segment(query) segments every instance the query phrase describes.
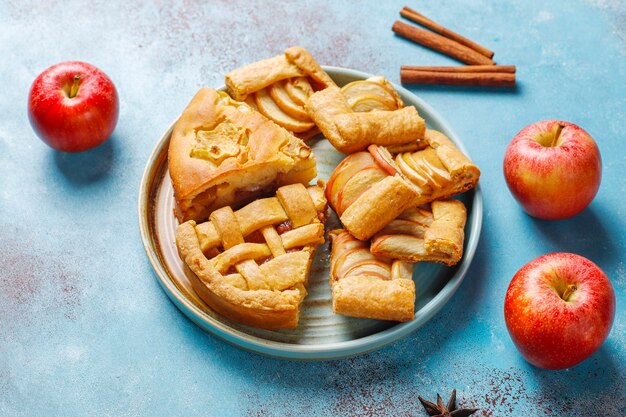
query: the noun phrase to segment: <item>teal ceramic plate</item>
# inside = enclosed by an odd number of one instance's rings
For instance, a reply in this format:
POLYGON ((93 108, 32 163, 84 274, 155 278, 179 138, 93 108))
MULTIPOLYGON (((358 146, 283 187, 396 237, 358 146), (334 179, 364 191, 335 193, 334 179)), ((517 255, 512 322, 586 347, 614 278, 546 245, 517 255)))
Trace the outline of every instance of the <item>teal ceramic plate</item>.
MULTIPOLYGON (((184 314, 206 331, 238 347, 261 354, 288 359, 319 360, 347 357, 369 352, 396 341, 415 331, 437 313, 448 301, 461 284, 476 250, 482 223, 482 195, 479 187, 458 197, 466 204, 468 215, 464 257, 454 268, 431 263, 420 263, 414 269, 416 292, 415 320, 400 323, 350 318, 333 314, 331 310, 330 288, 328 283, 329 263, 328 243, 318 248, 309 279, 309 293, 304 302, 298 327, 293 330, 261 330, 240 325, 215 313, 201 301, 190 285, 175 245, 175 231, 177 222, 173 214, 174 205, 173 192, 167 169, 167 152, 172 126, 163 135, 149 158, 142 180, 139 198, 139 215, 141 234, 146 251, 161 285, 169 297, 184 314)), ((468 153, 459 138, 449 126, 430 106, 407 90, 395 85, 406 105, 414 105, 426 120, 428 127, 441 131, 451 138, 463 152, 468 153)), ((319 178, 326 180, 333 169, 343 158, 326 140, 320 139, 310 143, 318 162, 319 178)), ((367 73, 336 67, 324 67, 339 86, 352 81, 371 77, 367 73)), ((327 231, 339 225, 334 213, 330 218, 327 231)))

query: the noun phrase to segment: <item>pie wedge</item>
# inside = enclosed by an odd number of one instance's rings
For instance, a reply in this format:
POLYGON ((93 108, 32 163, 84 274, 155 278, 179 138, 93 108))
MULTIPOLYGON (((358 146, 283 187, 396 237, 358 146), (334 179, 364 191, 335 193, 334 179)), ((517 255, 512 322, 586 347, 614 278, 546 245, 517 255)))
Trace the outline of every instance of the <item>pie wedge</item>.
POLYGON ((444 199, 465 191, 475 186, 480 176, 480 171, 446 136, 439 132, 427 128, 424 140, 388 148, 372 145, 368 148, 368 152, 357 152, 346 157, 331 174, 326 189, 326 196, 332 208, 337 212, 344 227, 358 239, 367 240, 407 209, 432 202, 437 199, 444 199), (392 154, 388 149, 394 149, 399 154, 392 154))
POLYGON ((313 254, 317 245, 324 242, 324 220, 327 207, 322 188, 318 186, 306 187, 300 183, 279 187, 275 197, 259 199, 236 211, 227 206, 214 211, 209 215, 209 221, 198 224, 191 219, 177 227, 176 242, 180 256, 192 273, 188 275, 194 289, 203 301, 215 311, 239 323, 266 329, 293 328, 297 326, 300 306, 306 294, 306 287, 313 254))
POLYGON ((217 208, 234 205, 238 207, 263 194, 275 191, 278 186, 295 183, 306 184, 316 176, 316 163, 310 148, 286 130, 278 126, 246 104, 231 99, 226 93, 203 87, 194 97, 175 124, 169 145, 168 166, 177 205, 176 214, 181 222, 189 220, 203 221, 217 208))
POLYGON ((332 291, 332 308, 335 313, 347 316, 383 320, 406 321, 414 319, 415 291, 415 284, 412 278, 412 264, 377 256, 370 252, 369 244, 355 238, 347 231, 343 229, 330 231, 329 235, 332 246, 330 264, 331 271, 330 280, 332 291))

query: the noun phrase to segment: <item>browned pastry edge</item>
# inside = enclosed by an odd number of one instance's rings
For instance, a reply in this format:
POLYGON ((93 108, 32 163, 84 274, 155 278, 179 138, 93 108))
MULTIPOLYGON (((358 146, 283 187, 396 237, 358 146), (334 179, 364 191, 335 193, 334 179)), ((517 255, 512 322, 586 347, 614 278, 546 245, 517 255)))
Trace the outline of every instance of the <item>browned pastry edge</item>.
POLYGON ((412 278, 412 266, 399 261, 390 261, 383 258, 378 258, 369 252, 368 244, 357 240, 346 231, 341 229, 329 232, 332 247, 331 256, 331 274, 330 281, 332 289, 332 305, 335 313, 352 317, 399 321, 406 321, 414 319, 415 289, 415 284, 412 278), (364 267, 369 262, 374 266, 388 265, 389 270, 384 277, 374 271, 368 272, 364 267), (337 265, 350 261, 349 256, 359 250, 361 255, 349 265, 337 265), (341 270, 346 271, 344 276, 336 276, 341 270), (357 268, 362 268, 357 273, 357 268))
POLYGON ((425 121, 419 115, 415 107, 411 106, 391 111, 353 112, 339 87, 329 87, 311 95, 305 105, 305 109, 330 143, 340 152, 348 154, 366 149, 371 144, 388 145, 411 142, 423 138, 425 127, 425 121))
POLYGON ((331 86, 335 86, 334 82, 305 48, 298 46, 294 46, 287 49, 283 54, 249 64, 228 73, 225 77, 226 88, 230 96, 239 101, 244 101, 248 95, 258 91, 276 82, 293 77, 308 76, 316 83, 319 90, 331 86))
POLYGON ((326 210, 326 201, 319 185, 306 188, 300 184, 292 184, 278 189, 275 197, 258 200, 235 212, 228 207, 217 210, 210 215, 211 220, 198 225, 192 220, 179 225, 176 232, 176 243, 179 254, 188 270, 186 274, 194 290, 211 309, 239 323, 267 329, 292 328, 297 326, 301 302, 305 298, 307 280, 316 245, 324 242, 323 223, 326 210), (262 232, 266 243, 256 243, 244 241, 245 237, 255 232, 262 232), (256 251, 261 246, 261 258, 256 255, 248 255, 250 247, 256 251), (251 262, 253 269, 241 269, 245 264, 251 262), (280 227, 287 227, 288 231, 277 233, 280 227), (256 280, 255 274, 260 274, 261 281, 256 280), (258 266, 253 259, 260 259, 258 266))
POLYGON ((213 310, 229 318, 242 324, 268 329, 291 328, 297 326, 300 303, 306 294, 306 289, 301 285, 293 289, 280 292, 265 290, 245 291, 234 287, 223 281, 222 276, 210 263, 200 250, 199 241, 194 229, 195 222, 190 221, 180 225, 177 231, 177 243, 179 254, 191 272, 187 274, 193 288, 204 302, 213 310))
POLYGON ((315 160, 311 150, 303 142, 243 103, 236 102, 209 88, 202 88, 196 94, 183 112, 174 126, 168 150, 168 166, 177 206, 177 216, 181 222, 191 219, 198 221, 204 220, 212 210, 228 205, 244 204, 255 197, 274 190, 280 186, 291 183, 307 183, 317 175, 315 160), (200 130, 211 130, 224 121, 231 123, 246 131, 248 138, 244 158, 235 157, 227 158, 218 166, 199 158, 192 157, 191 152, 196 142, 196 133, 200 130))
POLYGON ((450 199, 433 201, 428 209, 412 208, 407 210, 387 225, 371 239, 371 251, 374 255, 410 262, 419 262, 423 261, 436 262, 451 266, 457 263, 461 258, 463 253, 464 229, 466 221, 466 209, 462 202, 450 199), (430 224, 423 219, 424 212, 431 210, 430 224))

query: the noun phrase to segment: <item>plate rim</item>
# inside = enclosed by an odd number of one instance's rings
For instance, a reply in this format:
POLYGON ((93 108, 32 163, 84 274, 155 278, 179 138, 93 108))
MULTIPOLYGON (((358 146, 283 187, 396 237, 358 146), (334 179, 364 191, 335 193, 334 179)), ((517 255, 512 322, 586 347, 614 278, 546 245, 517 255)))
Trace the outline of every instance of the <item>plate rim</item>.
MULTIPOLYGON (((207 315, 187 298, 171 280, 154 244, 152 233, 154 226, 151 222, 150 203, 153 197, 154 181, 159 177, 167 157, 167 148, 176 120, 174 120, 161 136, 149 157, 142 175, 138 199, 138 209, 140 232, 144 248, 161 287, 171 300, 184 315, 205 331, 230 344, 248 351, 276 358, 303 360, 327 360, 345 358, 363 354, 376 350, 402 339, 420 328, 442 309, 457 291, 465 277, 474 258, 482 230, 483 214, 483 199, 480 183, 473 188, 472 213, 470 220, 471 233, 468 239, 462 259, 455 273, 433 298, 418 310, 414 319, 360 338, 324 344, 311 344, 301 345, 270 340, 238 331, 207 315)), ((391 83, 401 95, 409 96, 434 120, 440 125, 445 126, 446 133, 459 149, 469 157, 468 152, 456 133, 436 110, 418 96, 401 86, 391 83)), ((374 75, 362 71, 333 66, 322 66, 326 72, 365 79, 374 75)))

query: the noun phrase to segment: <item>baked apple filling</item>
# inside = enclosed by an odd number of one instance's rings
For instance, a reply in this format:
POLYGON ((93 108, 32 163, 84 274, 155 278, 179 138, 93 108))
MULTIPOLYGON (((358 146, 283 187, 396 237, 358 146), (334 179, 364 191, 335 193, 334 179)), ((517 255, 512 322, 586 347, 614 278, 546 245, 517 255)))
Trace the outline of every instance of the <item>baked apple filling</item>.
POLYGON ((216 129, 210 130, 200 130, 196 132, 196 140, 190 154, 191 157, 203 159, 211 162, 217 166, 221 165, 224 160, 231 157, 236 157, 241 154, 245 153, 245 148, 248 143, 250 130, 243 127, 232 124, 234 123, 224 122, 217 125, 216 129))
POLYGON ((434 190, 441 189, 451 182, 451 177, 434 149, 430 147, 423 150, 412 153, 408 152, 397 155, 395 161, 401 172, 420 188, 420 193, 425 194, 430 193, 434 190))
POLYGON ((180 221, 192 220, 203 221, 215 209, 226 206, 238 207, 265 193, 274 191, 281 185, 296 183, 306 184, 317 175, 315 160, 309 146, 244 103, 235 101, 225 93, 204 87, 197 93, 174 126, 168 152, 168 165, 177 206, 176 213, 180 221))

